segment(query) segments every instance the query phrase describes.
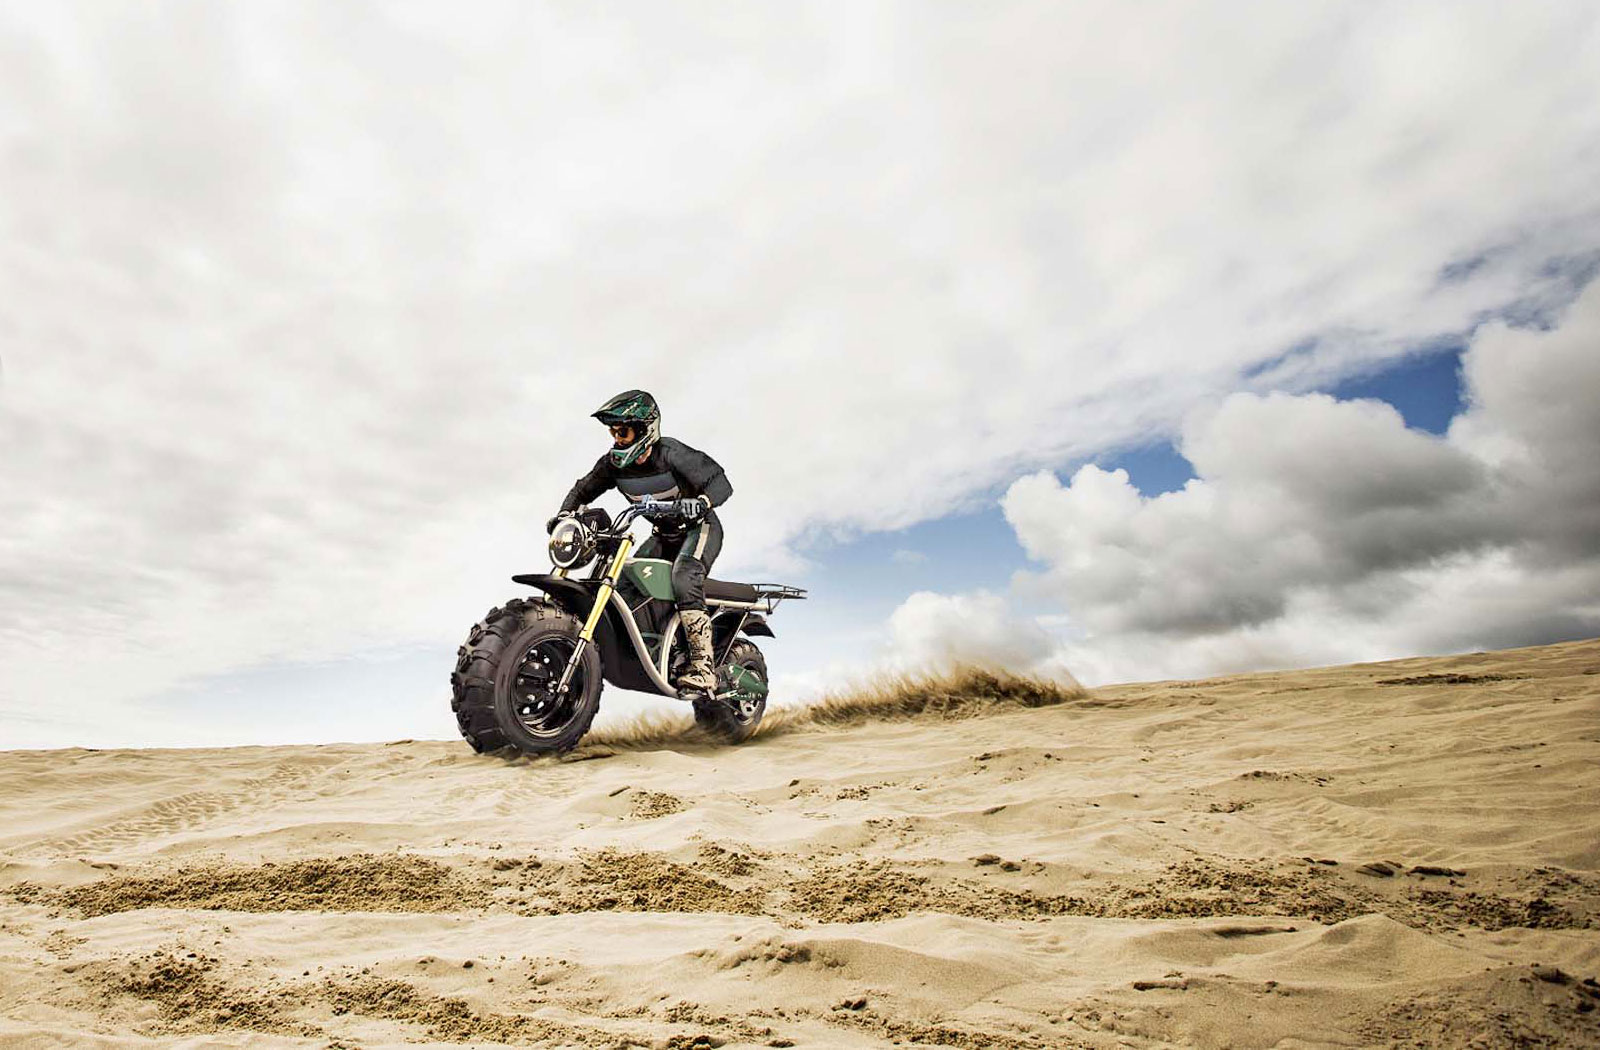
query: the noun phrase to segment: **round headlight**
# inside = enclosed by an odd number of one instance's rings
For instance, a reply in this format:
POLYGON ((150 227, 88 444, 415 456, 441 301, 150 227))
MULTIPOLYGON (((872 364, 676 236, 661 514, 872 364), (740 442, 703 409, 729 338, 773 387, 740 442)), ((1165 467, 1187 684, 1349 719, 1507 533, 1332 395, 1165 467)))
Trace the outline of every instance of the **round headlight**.
POLYGON ((583 566, 595 556, 595 539, 591 530, 581 522, 571 517, 558 522, 549 539, 549 550, 553 564, 559 568, 571 570, 583 566))

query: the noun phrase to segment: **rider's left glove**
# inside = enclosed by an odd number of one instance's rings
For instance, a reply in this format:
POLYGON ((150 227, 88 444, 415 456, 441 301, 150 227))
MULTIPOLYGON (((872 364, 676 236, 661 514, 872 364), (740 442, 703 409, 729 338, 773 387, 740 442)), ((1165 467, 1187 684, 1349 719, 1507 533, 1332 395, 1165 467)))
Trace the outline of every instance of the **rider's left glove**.
POLYGON ((676 501, 675 506, 677 516, 686 523, 695 523, 701 521, 709 511, 709 504, 702 496, 690 499, 681 499, 676 501))

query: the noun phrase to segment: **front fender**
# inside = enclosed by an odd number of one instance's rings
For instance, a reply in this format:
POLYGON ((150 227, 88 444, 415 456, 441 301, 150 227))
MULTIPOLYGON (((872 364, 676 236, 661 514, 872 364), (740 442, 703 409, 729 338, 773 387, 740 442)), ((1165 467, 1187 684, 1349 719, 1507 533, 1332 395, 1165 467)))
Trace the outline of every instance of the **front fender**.
POLYGON ((582 620, 586 619, 593 607, 595 592, 592 586, 586 586, 584 582, 547 574, 519 574, 512 577, 513 582, 536 588, 546 593, 558 607, 582 620))

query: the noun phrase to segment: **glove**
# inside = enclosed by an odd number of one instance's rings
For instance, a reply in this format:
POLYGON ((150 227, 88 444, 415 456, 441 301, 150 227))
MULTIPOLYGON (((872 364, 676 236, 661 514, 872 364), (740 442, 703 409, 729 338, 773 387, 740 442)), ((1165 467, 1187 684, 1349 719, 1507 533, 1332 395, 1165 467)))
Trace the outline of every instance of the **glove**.
POLYGON ((709 511, 709 505, 703 498, 697 497, 696 498, 676 500, 674 505, 677 517, 686 523, 692 524, 701 521, 709 511))
POLYGON ((553 533, 554 529, 559 522, 565 518, 572 517, 572 512, 563 511, 547 520, 547 533, 553 533))

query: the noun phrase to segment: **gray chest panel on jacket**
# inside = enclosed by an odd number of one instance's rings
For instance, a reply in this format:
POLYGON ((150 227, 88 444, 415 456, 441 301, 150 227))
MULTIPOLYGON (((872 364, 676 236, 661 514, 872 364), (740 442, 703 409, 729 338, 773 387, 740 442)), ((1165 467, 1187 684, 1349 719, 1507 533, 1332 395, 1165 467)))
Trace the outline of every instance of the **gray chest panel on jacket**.
POLYGON ((681 494, 677 479, 669 472, 663 471, 658 473, 636 477, 619 476, 616 480, 617 489, 631 502, 638 502, 647 496, 657 499, 677 499, 681 494))

